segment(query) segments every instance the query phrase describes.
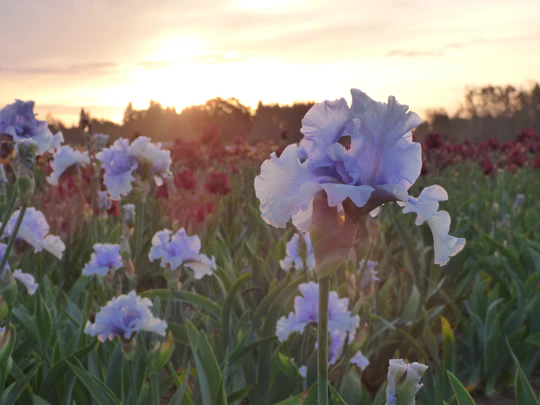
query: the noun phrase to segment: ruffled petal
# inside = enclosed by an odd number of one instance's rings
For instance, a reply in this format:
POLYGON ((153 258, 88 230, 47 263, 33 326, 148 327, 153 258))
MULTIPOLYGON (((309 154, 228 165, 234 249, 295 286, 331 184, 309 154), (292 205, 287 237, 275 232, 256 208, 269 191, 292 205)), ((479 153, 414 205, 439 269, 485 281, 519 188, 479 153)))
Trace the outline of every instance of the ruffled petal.
POLYGON ((358 367, 363 371, 365 370, 370 363, 368 358, 364 356, 362 352, 360 351, 359 351, 351 358, 350 363, 354 364, 358 367))
POLYGON ((422 162, 420 144, 413 142, 410 131, 422 122, 419 116, 413 112, 407 112, 408 106, 399 104, 393 96, 389 97, 388 104, 374 101, 360 90, 351 89, 353 99, 351 110, 358 127, 359 134, 352 137, 352 143, 351 152, 355 157, 360 174, 360 183, 372 185, 399 184, 408 189, 416 180, 420 174, 422 162))
POLYGON ((261 203, 260 207, 262 218, 268 223, 277 227, 285 227, 288 221, 301 210, 306 210, 316 192, 320 190, 320 186, 316 182, 317 178, 309 169, 305 163, 301 164, 297 156, 298 145, 292 144, 285 149, 279 158, 273 153, 270 158, 261 165, 261 174, 255 178, 255 192, 261 203))
POLYGON ((309 165, 312 170, 322 167, 331 166, 332 162, 328 156, 328 150, 330 146, 337 143, 341 137, 345 135, 347 129, 347 125, 350 121, 351 115, 346 99, 342 98, 341 99, 332 101, 325 101, 314 105, 308 112, 302 120, 302 126, 301 131, 305 137, 302 142, 302 147, 310 160, 309 165))
POLYGON ((14 278, 24 284, 27 289, 29 295, 33 295, 36 292, 39 285, 36 283, 34 277, 30 274, 22 272, 19 268, 13 272, 13 278, 14 278))
POLYGON ((405 204, 400 204, 404 207, 402 212, 406 214, 413 212, 417 214, 416 225, 420 225, 428 218, 437 213, 439 206, 438 201, 445 201, 448 199, 448 195, 445 189, 438 185, 434 185, 423 189, 418 198, 416 198, 409 196, 405 204))
POLYGON ((200 254, 196 258, 186 262, 184 265, 194 271, 194 278, 198 280, 202 278, 207 275, 211 275, 215 272, 217 268, 216 266, 215 257, 210 258, 204 254, 200 254))
POLYGON ((432 231, 434 242, 434 248, 435 264, 444 265, 450 260, 448 259, 461 251, 465 245, 466 241, 464 238, 457 238, 448 234, 449 232, 451 220, 447 211, 440 211, 426 220, 432 231))
MULTIPOLYGON (((51 253, 59 259, 61 259, 64 251, 66 247, 64 243, 59 236, 51 235, 47 235, 44 239, 42 244, 43 248, 51 253)), ((36 253, 38 250, 36 248, 36 253)))

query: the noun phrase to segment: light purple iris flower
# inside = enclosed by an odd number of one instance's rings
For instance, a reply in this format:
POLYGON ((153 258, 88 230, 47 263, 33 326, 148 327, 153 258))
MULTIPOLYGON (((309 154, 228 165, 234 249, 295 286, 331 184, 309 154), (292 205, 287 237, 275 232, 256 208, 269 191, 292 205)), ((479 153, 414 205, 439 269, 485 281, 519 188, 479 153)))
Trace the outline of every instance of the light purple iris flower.
POLYGON ((376 281, 379 281, 378 273, 375 269, 379 262, 369 260, 365 264, 365 259, 362 259, 359 263, 359 270, 364 269, 360 283, 360 287, 363 289, 369 286, 374 285, 376 281))
POLYGON ((106 276, 111 269, 120 269, 123 265, 120 253, 120 245, 116 244, 102 244, 98 243, 93 246, 95 252, 92 253, 90 261, 85 265, 81 273, 86 276, 90 276, 96 274, 102 276, 106 276))
POLYGON ((132 183, 135 179, 133 173, 137 168, 138 164, 136 158, 129 153, 129 140, 121 138, 113 143, 109 148, 104 149, 95 156, 100 161, 105 172, 104 177, 104 182, 110 195, 112 200, 120 200, 121 197, 129 194, 133 188, 132 183))
POLYGON ((128 294, 115 297, 104 306, 96 316, 93 324, 89 320, 85 327, 85 333, 91 336, 97 336, 101 343, 107 339, 112 340, 118 335, 121 339, 129 340, 140 331, 154 332, 164 337, 167 327, 167 323, 163 320, 154 317, 149 308, 152 306, 152 302, 147 298, 142 298, 136 295, 135 291, 132 291, 128 294))
POLYGON ((83 167, 91 163, 87 151, 82 152, 74 149, 66 144, 56 151, 50 164, 53 170, 46 180, 50 184, 56 186, 59 184, 59 180, 63 173, 69 168, 76 165, 83 167))
POLYGON ((402 359, 391 359, 389 362, 389 368, 387 376, 387 386, 386 391, 387 405, 397 405, 399 396, 400 403, 415 405, 415 395, 423 385, 420 381, 428 367, 423 364, 414 362, 410 364, 405 363, 402 359))
MULTIPOLYGON (((310 228, 314 196, 321 190, 326 191, 328 206, 339 207, 348 198, 358 207, 371 211, 386 202, 397 201, 407 203, 409 198, 408 191, 420 175, 422 160, 420 143, 413 142, 411 130, 421 123, 420 116, 408 110, 408 106, 399 104, 393 96, 388 98, 388 103, 375 102, 360 90, 352 89, 352 104, 349 108, 346 100, 342 99, 315 104, 308 112, 302 121, 302 132, 304 136, 299 146, 295 144, 289 145, 279 157, 274 153, 261 165, 261 174, 255 178, 256 195, 262 203, 260 207, 263 219, 275 227, 285 227, 290 218, 298 229, 307 232, 310 228)), ((432 227, 435 239, 441 239, 447 244, 448 231, 443 227, 432 227)))
MULTIPOLYGON (((319 299, 319 285, 313 282, 302 284, 299 285, 299 290, 302 295, 295 297, 294 304, 294 312, 291 312, 287 317, 283 317, 278 320, 276 333, 279 340, 283 342, 292 334, 296 332, 303 333, 306 325, 318 323, 319 299)), ((358 316, 352 316, 348 308, 349 301, 348 298, 339 298, 336 291, 329 291, 329 300, 328 329, 330 333, 340 333, 344 336, 348 334, 353 335, 359 325, 360 320, 358 316)))
POLYGON ((292 269, 303 269, 305 265, 308 270, 311 271, 315 268, 315 261, 312 247, 309 233, 295 233, 286 245, 286 256, 280 263, 281 268, 285 271, 289 271, 292 269), (305 243, 306 253, 306 263, 304 264, 303 260, 298 251, 298 245, 302 238, 305 243))
MULTIPOLYGON (((26 211, 17 235, 17 240, 23 240, 33 247, 36 252, 40 252, 44 249, 61 259, 66 246, 61 239, 57 236, 49 234, 49 226, 42 212, 41 212, 30 206, 26 211)), ((10 237, 14 229, 21 210, 16 210, 11 216, 6 225, 2 238, 10 237)))
POLYGON ((157 232, 152 239, 152 247, 149 253, 149 257, 150 261, 161 260, 161 267, 175 270, 184 265, 193 270, 195 279, 200 279, 207 275, 211 275, 216 269, 215 257, 209 258, 205 255, 200 253, 201 245, 200 238, 196 235, 188 236, 184 228, 174 233, 168 229, 157 232))
POLYGON ((35 103, 34 101, 26 101, 17 100, 13 103, 5 106, 0 112, 0 134, 10 135, 15 143, 25 139, 31 139, 35 141, 37 145, 37 154, 40 155, 46 152, 53 152, 59 149, 64 140, 63 136, 60 131, 54 136, 49 129, 46 121, 37 120, 33 111, 35 103))

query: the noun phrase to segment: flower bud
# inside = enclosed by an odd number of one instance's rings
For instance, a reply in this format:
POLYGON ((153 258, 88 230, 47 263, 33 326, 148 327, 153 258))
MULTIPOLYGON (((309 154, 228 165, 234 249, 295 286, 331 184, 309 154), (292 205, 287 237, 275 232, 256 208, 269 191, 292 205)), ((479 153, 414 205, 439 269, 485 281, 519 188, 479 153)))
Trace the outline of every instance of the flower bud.
POLYGON ((151 352, 149 356, 150 363, 150 367, 155 370, 159 370, 165 366, 169 360, 172 354, 174 348, 172 336, 171 331, 167 335, 167 339, 163 342, 157 342, 154 348, 151 352))
POLYGON ((32 196, 35 188, 34 171, 36 158, 37 144, 31 139, 18 142, 16 146, 17 152, 16 168, 17 184, 18 191, 22 201, 27 203, 32 196))
MULTIPOLYGON (((16 331, 13 325, 9 323, 8 327, 0 328, 0 370, 5 371, 10 371, 12 363, 11 360, 11 355, 15 344, 16 336, 16 331)), ((7 375, 6 373, 2 375, 7 375)))
POLYGON ((419 382, 424 373, 428 367, 419 363, 406 364, 402 359, 391 359, 389 362, 389 371, 387 377, 388 383, 386 392, 387 400, 387 405, 415 405, 415 396, 422 386, 419 382))
POLYGON ((136 348, 136 340, 133 336, 131 339, 127 340, 122 339, 122 353, 124 354, 125 358, 125 359, 130 361, 134 359, 135 358, 136 348))

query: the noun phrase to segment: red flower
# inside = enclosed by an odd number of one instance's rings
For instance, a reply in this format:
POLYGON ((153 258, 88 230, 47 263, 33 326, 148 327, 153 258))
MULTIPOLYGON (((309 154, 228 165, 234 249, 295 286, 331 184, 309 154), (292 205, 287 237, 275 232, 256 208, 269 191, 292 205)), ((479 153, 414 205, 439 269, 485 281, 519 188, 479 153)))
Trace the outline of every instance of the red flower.
POLYGON ((490 159, 488 155, 487 154, 484 158, 483 167, 483 171, 484 175, 488 175, 492 173, 494 169, 494 166, 490 159))
POLYGON ((155 194, 155 198, 163 198, 168 199, 169 197, 169 195, 167 185, 166 183, 165 183, 158 187, 157 188, 155 194))
POLYGON ((423 160, 422 165, 421 171, 421 175, 424 176, 428 174, 429 172, 428 162, 425 160, 423 160))
POLYGON ((203 204, 198 208, 196 215, 197 219, 199 222, 203 222, 208 214, 210 214, 213 210, 213 205, 212 201, 207 203, 203 204))
POLYGON ((111 208, 106 212, 110 215, 115 216, 119 216, 120 214, 120 201, 113 200, 111 206, 111 208))
POLYGON ((496 138, 489 138, 487 141, 487 143, 492 150, 497 149, 499 146, 499 140, 496 138))
POLYGON ((516 141, 519 143, 526 143, 532 140, 536 137, 536 135, 533 129, 529 128, 525 129, 523 129, 516 137, 516 141))
POLYGON ((443 138, 441 134, 439 133, 431 133, 429 134, 428 134, 425 140, 425 145, 427 149, 437 149, 441 148, 444 144, 443 138))
POLYGON ((192 171, 187 169, 174 175, 174 183, 176 188, 180 189, 182 188, 186 190, 194 190, 197 185, 197 181, 192 171))
POLYGON ((521 167, 525 164, 526 160, 526 156, 525 154, 519 145, 516 145, 510 152, 508 156, 509 160, 515 165, 519 167, 521 167))
POLYGON ((206 185, 207 190, 213 194, 217 194, 226 195, 230 193, 230 179, 226 173, 222 172, 211 172, 206 185))

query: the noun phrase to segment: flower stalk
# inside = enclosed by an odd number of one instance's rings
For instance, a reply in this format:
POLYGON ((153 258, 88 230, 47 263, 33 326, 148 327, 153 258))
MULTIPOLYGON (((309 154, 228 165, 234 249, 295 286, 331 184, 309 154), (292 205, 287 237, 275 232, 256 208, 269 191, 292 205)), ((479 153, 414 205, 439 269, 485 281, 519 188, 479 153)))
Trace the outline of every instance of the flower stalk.
POLYGON ((318 385, 318 405, 328 405, 328 333, 328 316, 330 281, 330 277, 323 277, 319 283, 319 301, 318 324, 318 385))

